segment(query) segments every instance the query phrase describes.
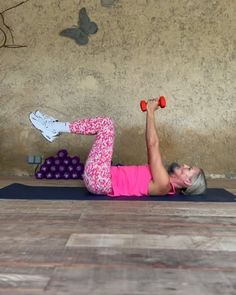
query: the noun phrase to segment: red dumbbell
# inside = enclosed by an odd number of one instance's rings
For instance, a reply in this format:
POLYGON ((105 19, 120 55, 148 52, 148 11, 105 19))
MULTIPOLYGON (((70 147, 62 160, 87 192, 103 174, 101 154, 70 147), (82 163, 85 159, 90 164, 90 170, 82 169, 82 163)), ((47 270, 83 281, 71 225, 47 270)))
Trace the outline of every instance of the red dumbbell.
MULTIPOLYGON (((157 102, 158 106, 162 107, 160 108, 165 108, 166 106, 166 100, 164 96, 160 96, 158 101, 157 102)), ((143 112, 147 111, 147 102, 145 100, 141 100, 140 103, 140 107, 143 112)))

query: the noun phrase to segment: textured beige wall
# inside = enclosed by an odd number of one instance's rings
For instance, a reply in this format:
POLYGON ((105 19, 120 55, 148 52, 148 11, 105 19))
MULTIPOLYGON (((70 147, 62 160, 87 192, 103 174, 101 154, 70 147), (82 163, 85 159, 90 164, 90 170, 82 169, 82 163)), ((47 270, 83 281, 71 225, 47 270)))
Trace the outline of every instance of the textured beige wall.
MULTIPOLYGON (((169 107, 157 113, 157 120, 161 139, 164 158, 168 161, 176 160, 202 166, 208 175, 220 174, 229 177, 236 176, 236 99, 235 95, 236 75, 235 49, 236 15, 236 2, 232 0, 221 1, 141 0, 117 0, 114 6, 108 8, 102 7, 99 0, 65 0, 47 0, 43 1, 29 0, 25 3, 2 13, 6 24, 12 29, 15 45, 26 45, 26 48, 0 48, 0 118, 1 122, 0 143, 0 155, 1 175, 27 175, 32 173, 32 167, 27 165, 25 159, 28 154, 52 155, 60 148, 67 148, 71 154, 79 154, 84 162, 93 137, 86 138, 67 134, 50 145, 31 126, 28 120, 28 112, 39 109, 66 121, 81 117, 100 115, 110 115, 117 125, 117 135, 113 162, 132 163, 140 164, 146 161, 144 136, 145 124, 145 116, 139 109, 139 99, 166 95, 169 107), (87 46, 79 46, 71 40, 59 36, 60 31, 77 23, 79 8, 86 7, 89 16, 99 27, 97 34, 91 36, 87 46)), ((21 0, 0 0, 0 12, 21 2, 21 0)), ((13 43, 7 31, 8 45, 13 43)), ((0 41, 3 45, 3 34, 0 30, 0 41)), ((0 28, 4 29, 2 22, 0 28)))

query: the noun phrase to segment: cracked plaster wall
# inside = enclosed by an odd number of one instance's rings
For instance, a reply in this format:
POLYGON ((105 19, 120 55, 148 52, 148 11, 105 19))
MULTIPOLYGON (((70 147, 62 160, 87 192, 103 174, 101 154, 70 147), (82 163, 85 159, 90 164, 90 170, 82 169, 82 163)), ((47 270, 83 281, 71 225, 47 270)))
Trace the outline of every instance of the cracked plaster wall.
MULTIPOLYGON (((114 161, 128 164, 140 164, 146 162, 145 137, 145 116, 139 109, 139 99, 157 97, 164 94, 167 98, 168 108, 157 112, 157 123, 161 140, 164 160, 169 162, 174 160, 198 165, 204 168, 208 176, 219 175, 230 177, 236 176, 235 148, 236 144, 236 105, 235 88, 236 82, 235 41, 236 23, 235 18, 236 2, 232 0, 222 1, 193 1, 117 0, 113 6, 108 8, 102 7, 99 0, 84 1, 60 0, 41 1, 29 0, 27 2, 4 13, 4 20, 12 30, 15 44, 28 46, 21 48, 0 48, 0 118, 1 122, 0 145, 0 175, 31 175, 34 169, 26 164, 26 154, 40 154, 46 157, 53 154, 60 148, 67 148, 71 154, 79 154, 84 161, 94 138, 66 134, 50 145, 31 126, 28 120, 28 112, 39 109, 66 121, 88 116, 105 115, 111 116, 115 121, 117 133, 114 154, 114 161), (99 27, 97 34, 90 36, 88 46, 78 46, 72 40, 58 36, 60 31, 77 24, 78 10, 85 6, 89 16, 99 27)), ((0 12, 21 2, 0 0, 0 12)), ((12 42, 8 32, 8 42, 12 42)), ((0 43, 4 39, 0 33, 0 43)))

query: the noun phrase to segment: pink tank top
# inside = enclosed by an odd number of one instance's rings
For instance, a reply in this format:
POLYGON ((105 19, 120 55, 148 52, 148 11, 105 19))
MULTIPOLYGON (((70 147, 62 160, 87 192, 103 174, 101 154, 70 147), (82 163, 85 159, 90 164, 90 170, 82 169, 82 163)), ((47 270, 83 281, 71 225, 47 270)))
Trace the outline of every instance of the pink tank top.
POLYGON ((112 182, 113 192, 109 196, 148 196, 148 189, 149 183, 152 178, 149 166, 147 163, 146 165, 134 166, 112 166, 111 169, 112 182))

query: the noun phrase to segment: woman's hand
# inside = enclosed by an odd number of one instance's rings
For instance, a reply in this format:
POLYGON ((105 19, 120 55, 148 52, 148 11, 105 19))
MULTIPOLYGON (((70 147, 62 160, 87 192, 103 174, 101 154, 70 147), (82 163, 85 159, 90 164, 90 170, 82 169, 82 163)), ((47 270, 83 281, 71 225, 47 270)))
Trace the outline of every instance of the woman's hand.
POLYGON ((159 108, 158 104, 158 100, 156 99, 149 99, 147 102, 147 112, 154 112, 159 108))

